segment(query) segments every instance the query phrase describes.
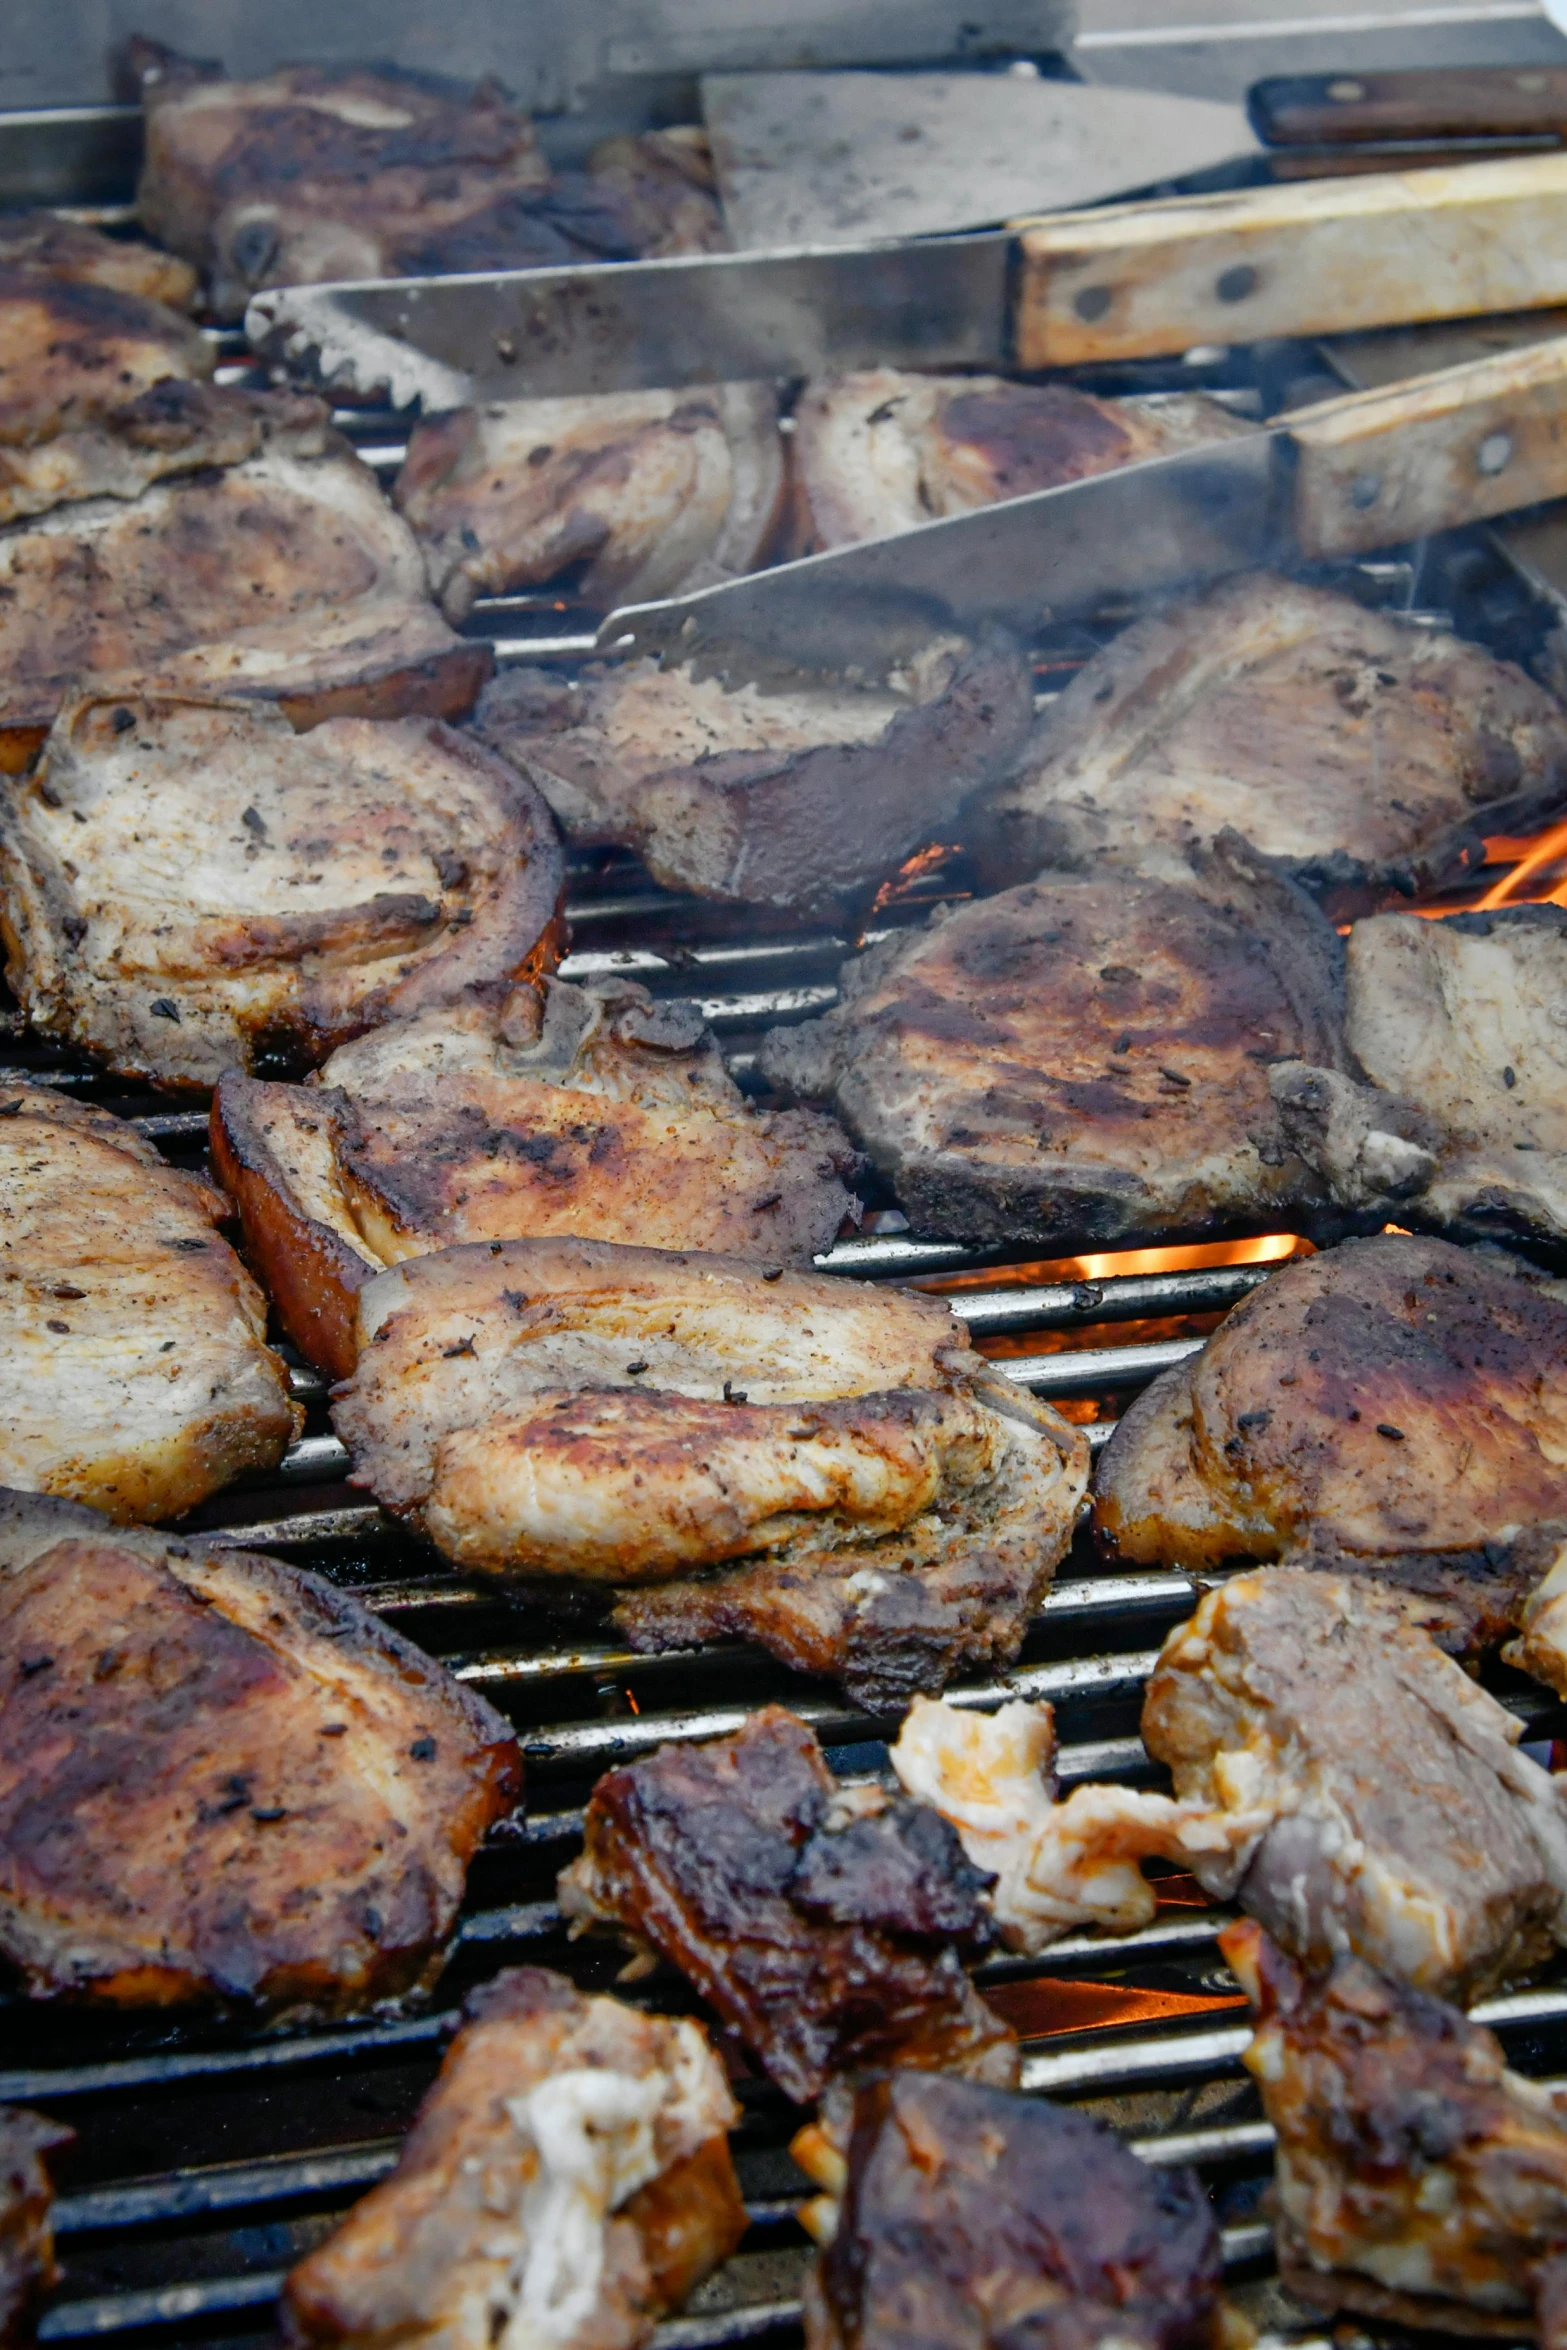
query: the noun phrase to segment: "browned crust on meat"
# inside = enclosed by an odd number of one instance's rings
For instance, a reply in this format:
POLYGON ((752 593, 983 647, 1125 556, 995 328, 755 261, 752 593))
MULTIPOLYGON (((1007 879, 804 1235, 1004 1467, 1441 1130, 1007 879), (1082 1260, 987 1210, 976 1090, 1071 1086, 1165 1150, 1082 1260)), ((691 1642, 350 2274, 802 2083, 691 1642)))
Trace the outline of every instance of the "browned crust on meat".
POLYGON ((177 312, 191 308, 199 280, 190 264, 144 241, 127 241, 46 210, 0 217, 0 268, 30 271, 49 278, 99 286, 161 304, 177 312))
MULTIPOLYGON (((267 1111, 293 1091, 229 1072, 219 1081, 210 1112, 210 1134, 214 1170, 239 1212, 246 1256, 267 1291, 284 1334, 319 1368, 335 1381, 351 1375, 357 1354, 354 1331, 356 1293, 378 1268, 354 1252, 332 1227, 302 1212, 269 1138, 267 1111)), ((312 1111, 325 1122, 335 1117, 335 1099, 324 1091, 312 1101, 312 1111)))
POLYGON ((10 2345, 33 2340, 35 2307, 42 2294, 60 2282, 62 2273, 55 2259, 52 2217, 54 2189, 47 2157, 67 2150, 77 2142, 75 2130, 25 2108, 0 2106, 0 2342, 10 2345))

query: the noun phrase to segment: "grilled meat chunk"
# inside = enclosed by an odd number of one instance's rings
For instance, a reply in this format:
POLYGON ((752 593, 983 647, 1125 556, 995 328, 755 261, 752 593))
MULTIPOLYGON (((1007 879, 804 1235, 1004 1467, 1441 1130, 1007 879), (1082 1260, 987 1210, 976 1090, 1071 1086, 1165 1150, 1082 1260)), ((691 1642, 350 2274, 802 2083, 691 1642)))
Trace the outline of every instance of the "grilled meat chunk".
POLYGON ((99 1051, 116 1070, 178 1084, 207 1084, 264 1051, 308 1065, 377 1021, 479 996, 497 1003, 519 977, 555 959, 563 862, 549 815, 525 782, 499 760, 437 721, 334 719, 301 736, 276 709, 227 698, 135 690, 82 694, 62 711, 38 767, 0 807, 0 912, 12 984, 37 1029, 99 1051))
POLYGON ((285 2338, 293 2343, 441 2345, 443 2350, 549 2345, 551 2350, 643 2350, 658 2317, 675 2308, 734 2249, 747 2225, 726 2135, 740 2116, 701 2024, 646 2015, 606 1997, 584 1997, 563 1977, 539 1968, 509 1969, 468 1996, 461 2025, 392 2172, 289 2277, 284 2292, 285 2338))
POLYGON ((1228 1855, 1191 1854, 1192 1869, 1213 1894, 1239 1900, 1303 1964, 1320 1968, 1347 1949, 1425 1989, 1470 2000, 1541 1962, 1567 1934, 1567 1811, 1557 1781, 1516 1748, 1521 1724, 1436 1646, 1395 1595, 1362 1578, 1286 1568, 1248 1572, 1207 1593, 1191 1620, 1169 1634, 1146 1692, 1142 1729, 1148 1753, 1169 1766, 1178 1797, 1231 1814, 1242 1833, 1228 1855))
POLYGON ((353 1371, 356 1291, 381 1267, 455 1243, 550 1234, 731 1252, 772 1264, 805 1260, 828 1245, 857 1204, 844 1184, 858 1160, 835 1123, 811 1113, 753 1111, 725 1069, 711 1034, 688 1008, 657 1004, 636 982, 608 981, 580 988, 551 978, 497 1008, 475 1002, 382 1025, 336 1053, 306 1088, 262 1083, 230 1071, 220 1082, 213 1110, 214 1163, 239 1208, 251 1261, 260 1267, 289 1338, 337 1378, 353 1371))
POLYGON ((963 798, 1012 759, 1026 734, 1031 703, 1028 669, 1016 647, 996 636, 968 649, 946 640, 886 687, 810 678, 720 677, 645 661, 590 669, 569 682, 539 671, 509 670, 482 697, 477 722, 485 738, 533 779, 574 843, 622 842, 640 852, 657 881, 706 897, 824 912, 860 896, 951 823, 963 798))
POLYGON ((235 400, 262 403, 263 446, 247 461, 155 482, 133 500, 105 497, 65 506, 0 534, 0 772, 18 772, 32 758, 78 679, 116 676, 178 689, 276 701, 299 727, 333 716, 457 715, 468 708, 493 664, 489 647, 455 637, 429 602, 422 561, 412 534, 384 500, 374 475, 325 424, 319 403, 230 394, 225 429, 235 400))
POLYGON ((31 1994, 138 2008, 210 2000, 314 2014, 339 2014, 428 1985, 438 1973, 473 1851, 520 1791, 520 1762, 511 1728, 484 1703, 333 1585, 256 1553, 111 1526, 95 1513, 54 1499, 0 1494, 0 1653, 6 1690, 0 1712, 0 1951, 22 1971, 31 1994))
POLYGON ((898 2070, 859 2084, 844 2117, 848 2148, 833 2231, 806 2283, 806 2350, 996 2350, 1022 2344, 1048 2350, 1200 2350, 1219 2339, 1220 2243, 1212 2209, 1195 2171, 1142 2163, 1105 2124, 1085 2114, 970 2081, 898 2070))
POLYGON ((892 936, 843 967, 840 1004, 820 1019, 769 1033, 760 1052, 764 1074, 788 1094, 832 1103, 849 1132, 888 1178, 916 1228, 983 1243, 1025 1240, 1058 1250, 1275 1225, 1281 1215, 1310 1221, 1328 1202, 1327 1186, 1289 1150, 1265 1065, 1273 1057, 1341 1067, 1340 950, 1330 927, 1300 891, 1271 873, 1232 836, 1178 883, 1152 879, 1051 877, 934 916, 924 927, 892 936))
POLYGON ((104 288, 184 312, 192 307, 198 286, 196 271, 186 262, 145 242, 124 240, 46 210, 0 215, 0 271, 24 270, 49 279, 104 288))
POLYGON ((174 1170, 128 1124, 36 1087, 0 1085, 0 1483, 90 1502, 121 1521, 176 1517, 243 1472, 272 1470, 301 1423, 281 1360, 264 1344, 265 1301, 216 1228, 228 1211, 221 1194, 198 1177, 174 1170))
POLYGON ((1165 1373, 1128 1409, 1099 1464, 1094 1522, 1102 1543, 1124 1562, 1180 1561, 1193 1568, 1232 1559, 1308 1556, 1405 1586, 1457 1647, 1485 1646, 1509 1620, 1542 1567, 1526 1529, 1567 1516, 1567 1303, 1501 1252, 1467 1252, 1440 1240, 1385 1234, 1287 1265, 1233 1310, 1199 1355, 1165 1373))
MULTIPOLYGON (((687 124, 633 134, 615 135, 597 144, 588 155, 588 177, 595 202, 619 213, 624 223, 628 251, 650 259, 728 249, 729 243, 717 194, 717 185, 708 133, 701 124, 687 124)), ((558 197, 555 210, 572 234, 584 237, 558 197)), ((570 176, 561 173, 556 188, 570 176)))
POLYGON ((1567 2285, 1567 2100, 1507 2069, 1498 2039, 1459 2010, 1349 1956, 1309 1981, 1249 1922, 1227 1928, 1220 1945, 1253 2001, 1257 2030, 1246 2060, 1277 2136, 1273 2221, 1281 2276, 1298 2299, 1327 2310, 1355 2310, 1395 2324, 1453 2334, 1560 2342, 1562 2294, 1567 2285))
POLYGON ((943 1303, 739 1260, 552 1237, 449 1248, 380 1273, 358 1293, 357 1369, 335 1394, 334 1421, 354 1456, 354 1477, 468 1572, 638 1586, 729 1571, 623 1602, 615 1621, 643 1648, 681 1645, 716 1632, 748 1634, 800 1669, 840 1674, 851 1691, 881 1703, 940 1683, 962 1657, 1010 1660, 1070 1538, 1087 1468, 1086 1441, 1055 1414, 987 1371, 943 1303))
POLYGON ((925 375, 880 368, 808 383, 797 404, 790 453, 793 545, 800 554, 879 537, 1247 430, 1222 405, 1198 394, 1102 400, 1061 384, 1020 384, 989 376, 925 375))
POLYGON ((7 2349, 33 2340, 35 2305, 42 2294, 59 2281, 60 2272, 55 2262, 52 2223, 53 2184, 47 2158, 72 2146, 76 2132, 25 2108, 0 2107, 0 2344, 7 2349))
MULTIPOLYGON (((51 277, 33 268, 9 266, 0 242, 0 461, 8 467, 37 443, 110 414, 166 378, 206 379, 214 368, 212 350, 191 320, 153 300, 93 283, 51 277)), ((0 521, 32 509, 14 504, 9 480, 0 474, 0 521)))
POLYGON ((461 622, 480 593, 503 593, 549 581, 568 568, 582 565, 578 591, 592 604, 640 602, 719 583, 758 567, 776 530, 783 493, 783 447, 772 386, 744 383, 513 403, 451 411, 416 424, 392 496, 424 547, 432 590, 450 621, 461 622))
POLYGON ((1483 859, 1483 833, 1528 831, 1567 797, 1567 711, 1517 668, 1449 635, 1407 628, 1343 595, 1260 574, 1235 580, 1134 624, 1089 663, 1040 723, 1032 751, 970 817, 983 872, 999 885, 1046 867, 1098 870, 1102 857, 1158 874, 1177 874, 1190 848, 1232 827, 1311 886, 1427 887, 1483 859))
POLYGON ((1003 2084, 1016 2078, 1017 2048, 1009 2028, 978 1997, 960 1964, 959 1945, 982 1946, 987 1924, 977 1896, 983 1881, 966 1863, 954 1834, 935 1816, 879 1797, 879 1790, 837 1790, 813 1732, 785 1708, 758 1711, 731 1737, 695 1745, 668 1745, 599 1779, 587 1811, 584 1853, 559 1880, 562 1905, 580 1922, 614 1924, 682 1969, 788 2096, 802 2103, 817 2097, 835 2073, 878 2063, 960 2071, 1003 2084))
POLYGON ((990 1715, 917 1696, 889 1754, 904 1791, 952 1824, 970 1861, 995 1880, 986 1900, 1004 1946, 1033 1956, 1075 1929, 1089 1925, 1126 1933, 1152 1923, 1157 1906, 1154 1886, 1140 1873, 1143 1858, 1161 1857, 1189 1866, 1196 1854, 1222 1859, 1255 1831, 1249 1823, 1201 1801, 1177 1802, 1163 1795, 1112 1784, 1084 1784, 1060 1801, 1052 1767, 1056 1746, 1052 1707, 1014 1700, 990 1715))

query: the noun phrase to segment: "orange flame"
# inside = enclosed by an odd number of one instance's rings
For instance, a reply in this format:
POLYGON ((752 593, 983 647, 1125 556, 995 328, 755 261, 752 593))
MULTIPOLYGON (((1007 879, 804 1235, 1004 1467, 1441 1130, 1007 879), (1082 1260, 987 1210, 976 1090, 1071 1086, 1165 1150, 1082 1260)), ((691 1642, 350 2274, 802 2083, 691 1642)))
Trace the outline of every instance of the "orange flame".
POLYGON ((1008 1285, 1030 1285, 1070 1281, 1098 1281, 1122 1276, 1202 1269, 1242 1264, 1281 1262, 1291 1256, 1313 1254, 1312 1244, 1296 1234, 1279 1233, 1226 1242, 1097 1253, 986 1269, 972 1274, 926 1276, 917 1281, 920 1288, 943 1293, 1008 1285))
POLYGON ((1567 859, 1567 822, 1561 822, 1537 837, 1531 845, 1487 842, 1488 851, 1500 846, 1524 848, 1520 860, 1504 873, 1478 901, 1478 911, 1492 910, 1508 904, 1525 901, 1567 903, 1567 875, 1555 874, 1549 887, 1534 886, 1536 879, 1567 859))
POLYGON ((912 884, 938 868, 943 862, 959 853, 957 844, 933 843, 910 856, 879 888, 872 903, 870 914, 872 918, 898 899, 912 884))

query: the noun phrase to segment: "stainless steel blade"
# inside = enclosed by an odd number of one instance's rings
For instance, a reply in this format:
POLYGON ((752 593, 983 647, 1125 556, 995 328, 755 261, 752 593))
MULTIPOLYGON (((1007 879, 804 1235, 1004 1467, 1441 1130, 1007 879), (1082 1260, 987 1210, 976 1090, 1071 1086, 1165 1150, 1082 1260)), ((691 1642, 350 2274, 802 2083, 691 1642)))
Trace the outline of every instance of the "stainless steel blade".
POLYGON ((994 365, 1006 358, 1009 239, 996 233, 918 243, 788 251, 269 290, 251 300, 245 328, 256 350, 330 388, 436 409, 480 399, 537 397, 795 376, 885 363, 923 366, 994 365))
POLYGON ((997 624, 1028 634, 1045 620, 1223 575, 1268 559, 1276 544, 1274 443, 1286 437, 1261 429, 1254 433, 1099 475, 865 544, 805 558, 721 587, 612 613, 599 631, 600 646, 615 653, 658 653, 681 659, 745 653, 759 659, 824 670, 885 673, 935 632, 997 624))

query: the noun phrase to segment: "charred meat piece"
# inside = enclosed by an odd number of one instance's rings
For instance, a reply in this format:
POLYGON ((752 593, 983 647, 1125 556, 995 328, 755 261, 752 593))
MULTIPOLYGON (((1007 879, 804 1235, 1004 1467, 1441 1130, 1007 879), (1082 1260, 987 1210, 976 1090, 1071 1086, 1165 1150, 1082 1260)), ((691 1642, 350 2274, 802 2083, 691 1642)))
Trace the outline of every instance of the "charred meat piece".
POLYGON ((749 1635, 800 1669, 839 1674, 852 1692, 882 1703, 941 1682, 962 1657, 1010 1660, 1070 1538, 1088 1461, 1082 1433, 987 1369, 943 1303, 741 1260, 556 1238, 453 1247, 380 1273, 358 1293, 357 1368, 335 1395, 334 1422, 354 1456, 354 1477, 468 1572, 665 1588, 624 1600, 615 1621, 642 1647, 657 1649, 720 1633, 749 1635))
POLYGON ((490 649, 454 636, 429 602, 422 560, 409 529, 384 501, 376 477, 326 425, 318 402, 292 401, 293 419, 268 395, 232 395, 264 402, 265 446, 247 461, 154 483, 132 501, 97 497, 0 532, 0 772, 17 772, 29 762, 79 678, 124 677, 183 691, 276 701, 298 727, 336 716, 458 715, 469 707, 493 664, 490 649))
POLYGON ((986 1901, 1005 1947, 1033 1955, 1083 1925, 1128 1933, 1153 1922, 1156 1892, 1138 1866, 1144 1858, 1162 1857, 1189 1867, 1197 1854, 1221 1859, 1253 1832, 1247 1824, 1201 1801, 1189 1802, 1113 1784, 1083 1784, 1061 1801, 1052 1770, 1056 1742, 1051 1706, 1013 1701, 991 1715, 917 1696, 889 1756, 903 1790, 952 1824, 971 1863, 995 1879, 986 1901))
POLYGON ((563 1977, 539 1968, 508 1969, 468 1997, 459 2029, 392 2172, 289 2277, 284 2294, 285 2339, 297 2344, 438 2344, 445 2350, 495 2350, 495 2345, 550 2345, 552 2350, 643 2350, 658 2318, 676 2307, 735 2247, 747 2226, 727 2139, 740 2114, 701 2024, 646 2015, 606 1997, 584 1997, 563 1977))
POLYGON ((104 288, 184 312, 192 306, 197 290, 197 273, 188 263, 143 241, 127 241, 46 210, 0 216, 0 271, 25 271, 59 281, 104 288))
MULTIPOLYGON (((213 351, 191 320, 155 301, 93 283, 53 278, 31 268, 8 266, 0 242, 0 464, 8 468, 36 444, 110 414, 166 378, 205 379, 213 372, 213 351)), ((6 476, 0 473, 0 520, 9 521, 29 508, 15 505, 6 476)))
POLYGON ((1124 400, 1100 399, 1061 384, 1021 384, 990 376, 922 375, 884 368, 808 383, 797 405, 790 457, 793 545, 800 554, 894 534, 930 522, 1247 430, 1219 403, 1199 395, 1170 395, 1124 400))
POLYGON ((400 231, 394 252, 395 274, 445 273, 674 256, 727 249, 728 240, 715 194, 706 134, 698 125, 610 138, 591 150, 586 171, 557 171, 545 186, 508 193, 462 219, 422 232, 415 220, 400 231))
POLYGON ((336 1052, 306 1088, 263 1083, 230 1071, 220 1082, 213 1112, 213 1155, 289 1337, 334 1377, 352 1372, 356 1291, 380 1268, 455 1243, 559 1234, 656 1246, 728 1251, 776 1266, 825 1250, 857 1203, 844 1185, 858 1159, 835 1123, 811 1113, 754 1111, 727 1073, 711 1034, 688 1006, 659 1005, 634 981, 575 986, 550 978, 496 1008, 475 1002, 384 1025, 336 1052))
POLYGON ((1100 1541, 1124 1562, 1175 1561, 1194 1568, 1233 1559, 1311 1556, 1407 1587, 1459 1647, 1484 1645, 1501 1631, 1541 1568, 1521 1530, 1567 1517, 1567 1304, 1515 1260, 1430 1239, 1383 1234, 1284 1267, 1230 1313, 1199 1355, 1167 1372, 1139 1397, 1119 1424, 1098 1469, 1095 1519, 1100 1541))
POLYGON ((213 1999, 314 2014, 339 2014, 428 1985, 439 1971, 472 1853, 521 1788, 516 1740, 502 1718, 342 1591, 257 1553, 111 1526, 97 1514, 50 1498, 0 1495, 0 1675, 5 1676, 0 1783, 0 1946, 34 1994, 134 2007, 213 1999))
POLYGON ((1169 1634, 1147 1689, 1142 1726, 1147 1751, 1170 1768, 1178 1797, 1230 1813, 1240 1834, 1228 1855, 1192 1854, 1193 1871, 1217 1897, 1234 1895, 1303 1964, 1320 1968, 1346 1948, 1426 1989, 1471 2000, 1542 1961, 1567 1934, 1567 1813, 1557 1781, 1516 1748, 1521 1724, 1432 1642, 1396 1596, 1363 1579, 1286 1567, 1243 1574, 1207 1594, 1192 1619, 1169 1634))
POLYGON ((729 242, 718 200, 710 143, 704 126, 690 124, 610 137, 596 145, 588 156, 588 174, 596 201, 616 207, 625 221, 630 242, 638 255, 654 258, 728 249, 729 242))
POLYGON ((300 736, 277 709, 230 699, 131 689, 82 695, 64 709, 38 766, 0 808, 0 911, 12 984, 37 1029, 100 1052, 116 1070, 178 1084, 207 1084, 265 1051, 307 1066, 375 1021, 479 996, 498 1004, 518 978, 555 959, 563 862, 548 813, 521 777, 467 738, 432 720, 333 719, 300 736))
POLYGON ((917 1228, 977 1242, 1027 1241, 1062 1249, 1275 1225, 1280 1216, 1310 1219, 1327 1204, 1327 1186, 1290 1151, 1268 1081, 1272 1057, 1342 1067, 1340 946, 1316 907, 1231 838, 1180 883, 1130 877, 1052 877, 935 915, 922 929, 899 932, 843 967, 840 1005, 820 1019, 769 1033, 760 1057, 767 1078, 791 1095, 828 1102, 884 1175, 917 1228))
POLYGON ((1100 2120, 973 2081, 896 2070, 858 2085, 847 2114, 847 2155, 834 2231, 806 2283, 806 2350, 1113 2350, 1202 2350, 1219 2339, 1220 2243, 1214 2216, 1195 2171, 1144 2164, 1100 2120))
POLYGON ((837 2072, 880 2063, 959 2071, 1007 2085, 1016 2077, 1017 2049, 1011 2030, 980 1999, 963 1971, 958 1946, 982 1947, 988 1924, 977 1897, 984 1880, 966 1863, 956 1837, 936 1816, 865 1789, 836 1789, 813 1731, 775 1705, 753 1715, 732 1737, 691 1746, 671 1745, 599 1779, 588 1807, 584 1853, 560 1878, 561 1903, 578 1921, 613 1925, 676 1964, 745 2043, 777 2085, 797 2103, 815 2099, 837 2072))
POLYGON ((970 819, 983 871, 999 885, 1046 867, 1097 870, 1101 857, 1148 872, 1175 873, 1191 847, 1231 826, 1313 888, 1426 887, 1483 859, 1483 834, 1531 830, 1567 797, 1567 711, 1517 668, 1449 635, 1408 628, 1339 594, 1260 574, 1227 582, 1198 598, 1135 623, 1089 663, 1040 722, 1034 749, 970 819))
POLYGON ((1497 2038, 1457 2009, 1349 1956, 1309 1981, 1249 1922, 1227 1928, 1220 1945, 1253 2001, 1257 2030, 1246 2060, 1277 2136, 1273 2221, 1281 2278, 1296 2297, 1325 2310, 1357 2310, 1396 2325, 1452 2334, 1559 2342, 1561 2298, 1567 2279, 1567 2100, 1507 2069, 1497 2038))
POLYGON ((450 621, 461 622, 479 594, 507 592, 549 581, 568 568, 583 566, 576 587, 588 602, 605 605, 644 601, 719 583, 758 567, 776 530, 783 491, 783 445, 771 386, 727 384, 675 392, 654 391, 529 401, 453 411, 416 424, 392 495, 425 549, 432 589, 450 621))
POLYGON ((0 2343, 6 2349, 33 2340, 35 2307, 41 2295, 59 2281, 60 2272, 55 2262, 52 2223, 53 2186, 48 2158, 72 2146, 76 2133, 69 2128, 25 2108, 0 2107, 0 2343))
POLYGON ((126 1123, 38 1088, 11 1083, 0 1086, 0 1483, 93 1503, 118 1520, 152 1520, 179 1515, 245 1471, 271 1471, 301 1423, 281 1360, 262 1342, 267 1315, 260 1293, 216 1228, 229 1212, 221 1194, 199 1177, 174 1170, 126 1123))
POLYGON ((647 660, 588 670, 569 682, 540 671, 511 670, 486 691, 477 716, 480 732, 534 781, 574 843, 631 845, 663 884, 706 897, 823 912, 859 897, 952 823, 961 800, 1013 758, 1026 734, 1031 706, 1029 672, 1016 647, 998 637, 971 648, 936 642, 911 670, 881 688, 803 675, 792 680, 705 675, 647 660))

